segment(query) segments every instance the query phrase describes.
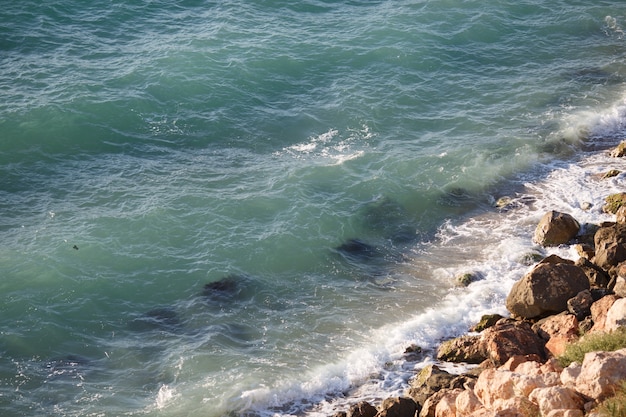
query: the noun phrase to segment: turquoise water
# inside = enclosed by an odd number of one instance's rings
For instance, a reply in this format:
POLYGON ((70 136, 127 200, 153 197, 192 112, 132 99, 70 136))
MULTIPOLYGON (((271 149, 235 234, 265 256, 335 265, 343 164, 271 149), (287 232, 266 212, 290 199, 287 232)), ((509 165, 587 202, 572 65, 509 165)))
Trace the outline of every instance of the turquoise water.
POLYGON ((537 195, 538 184, 549 190, 576 177, 590 143, 602 148, 622 138, 626 116, 626 13, 621 1, 395 1, 150 1, 106 2, 61 0, 50 5, 28 0, 3 5, 0 15, 0 306, 0 409, 3 416, 251 416, 330 415, 351 398, 376 399, 402 390, 415 365, 401 354, 411 342, 429 348, 440 338, 462 332, 484 311, 499 311, 507 289, 525 267, 519 255, 534 249, 528 238, 531 223, 552 203, 576 210, 580 201, 567 194, 537 195), (465 289, 454 288, 454 274, 476 268, 484 279, 465 289), (516 215, 495 210, 493 202, 506 193, 520 203, 516 215), (572 174, 552 180, 553 170, 572 174))

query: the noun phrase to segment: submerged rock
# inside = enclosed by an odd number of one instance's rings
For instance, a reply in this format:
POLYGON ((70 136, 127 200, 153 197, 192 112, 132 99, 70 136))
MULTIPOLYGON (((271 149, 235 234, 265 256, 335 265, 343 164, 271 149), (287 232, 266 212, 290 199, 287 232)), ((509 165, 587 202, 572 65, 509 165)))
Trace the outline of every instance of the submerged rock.
POLYGON ((170 307, 158 307, 149 311, 141 316, 136 318, 129 323, 130 330, 140 331, 159 330, 173 331, 178 329, 183 325, 176 311, 170 307))
POLYGON ((350 239, 339 246, 335 248, 337 252, 344 256, 351 258, 364 259, 368 259, 372 258, 376 256, 378 252, 376 247, 358 239, 350 239))
POLYGON ((605 198, 605 204, 601 209, 606 213, 614 214, 617 213, 618 209, 626 204, 626 192, 622 192, 618 193, 612 194, 605 198))

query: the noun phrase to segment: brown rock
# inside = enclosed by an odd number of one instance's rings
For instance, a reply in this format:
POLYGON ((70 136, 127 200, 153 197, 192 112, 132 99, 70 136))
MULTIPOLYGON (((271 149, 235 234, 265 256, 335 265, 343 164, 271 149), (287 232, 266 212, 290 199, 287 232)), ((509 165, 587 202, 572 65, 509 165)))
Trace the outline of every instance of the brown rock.
POLYGON ((378 411, 374 406, 365 401, 363 401, 352 405, 349 409, 347 413, 347 417, 375 417, 378 411))
POLYGON ((493 410, 498 411, 512 408, 516 408, 520 405, 530 403, 528 400, 521 395, 524 391, 523 387, 529 378, 513 372, 490 369, 486 369, 480 375, 473 392, 487 410, 493 410))
POLYGON ((601 208, 605 213, 609 213, 613 214, 617 213, 618 209, 626 204, 626 193, 622 192, 623 193, 617 193, 609 195, 605 199, 606 204, 601 208))
POLYGON ((584 358, 580 373, 576 381, 576 390, 582 394, 597 401, 601 401, 614 394, 619 387, 619 384, 626 379, 626 348, 612 352, 591 352, 586 354, 584 358))
POLYGON ((626 206, 621 206, 617 211, 615 214, 616 214, 616 222, 619 223, 626 223, 626 206))
POLYGON ((601 268, 593 263, 587 258, 581 257, 576 261, 575 265, 579 266, 584 272, 587 276, 591 287, 601 287, 605 288, 609 285, 610 278, 606 271, 601 268))
POLYGON ((533 327, 539 336, 547 341, 545 347, 553 356, 559 356, 565 352, 566 345, 578 339, 579 323, 575 316, 570 314, 558 314, 540 321, 533 327))
POLYGON ((611 169, 603 174, 602 173, 601 179, 605 179, 610 178, 617 176, 621 173, 619 170, 615 169, 611 169))
POLYGON ((578 321, 582 320, 591 314, 590 308, 594 301, 591 291, 587 290, 579 292, 575 297, 568 300, 567 305, 568 311, 575 316, 578 321))
POLYGON ((546 417, 582 417, 584 416, 584 412, 582 410, 568 409, 556 409, 548 412, 545 416, 546 417))
POLYGON ((530 355, 534 354, 545 360, 544 341, 533 331, 527 322, 513 322, 501 321, 494 326, 485 330, 481 336, 483 345, 489 359, 497 366, 504 364, 510 358, 517 355, 530 355))
POLYGON ((542 358, 537 355, 514 355, 508 359, 505 363, 497 368, 500 370, 505 370, 509 371, 514 372, 517 368, 521 364, 529 361, 538 362, 542 361, 542 358))
POLYGON ((560 409, 569 410, 578 410, 582 411, 585 402, 583 398, 575 391, 573 389, 561 386, 552 386, 554 387, 538 388, 533 390, 529 397, 531 401, 539 406, 540 411, 543 416, 547 415, 552 410, 560 409))
POLYGON ((452 381, 456 376, 440 369, 437 365, 428 365, 421 370, 416 377, 411 380, 407 395, 420 405, 423 405, 428 398, 442 389, 449 387, 452 381))
POLYGON ((460 337, 446 341, 440 344, 437 353, 437 359, 457 363, 462 362, 474 364, 479 364, 488 358, 482 346, 480 336, 469 335, 465 335, 460 337))
POLYGON ((625 276, 617 276, 615 280, 613 288, 613 292, 618 296, 623 298, 626 297, 626 278, 623 277, 625 276))
POLYGON ((605 327, 606 317, 608 312, 610 308, 613 304, 619 297, 612 295, 608 295, 593 303, 591 307, 591 312, 592 318, 594 325, 590 332, 601 332, 605 331, 605 327))
POLYGON ((554 211, 550 211, 543 216, 538 225, 535 231, 533 240, 537 243, 543 246, 555 246, 566 243, 576 236, 580 228, 579 224, 570 214, 554 211))
POLYGON ((608 153, 612 157, 621 157, 625 155, 626 155, 626 141, 623 141, 619 144, 608 153))
POLYGON ((388 398, 384 400, 380 407, 380 410, 376 416, 377 417, 414 417, 416 412, 418 409, 418 405, 412 399, 404 397, 397 397, 395 398, 388 398))
POLYGON ((584 243, 580 243, 573 246, 579 256, 582 258, 587 259, 591 259, 595 256, 595 252, 593 246, 589 244, 584 243))
POLYGON ((602 227, 594 234, 595 253, 596 252, 593 262, 601 268, 607 271, 616 266, 621 262, 626 261, 626 224, 614 224, 602 227))
POLYGON ((589 281, 583 270, 579 267, 568 263, 560 263, 558 264, 540 264, 514 284, 506 300, 506 307, 515 316, 526 318, 532 318, 561 312, 567 310, 567 301, 582 291, 590 288, 589 281))
POLYGON ((470 329, 470 331, 477 332, 481 332, 486 329, 496 324, 499 320, 505 318, 498 314, 488 314, 482 316, 479 322, 470 329))

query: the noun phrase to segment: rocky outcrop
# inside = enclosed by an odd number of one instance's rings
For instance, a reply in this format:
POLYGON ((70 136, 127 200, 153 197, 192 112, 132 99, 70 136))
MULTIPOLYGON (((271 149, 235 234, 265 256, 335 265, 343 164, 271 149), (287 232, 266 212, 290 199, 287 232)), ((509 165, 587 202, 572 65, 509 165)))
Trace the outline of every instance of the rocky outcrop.
POLYGON ((578 266, 563 262, 564 263, 540 263, 514 285, 506 300, 506 308, 515 316, 525 318, 533 318, 561 312, 567 310, 567 301, 581 292, 590 288, 589 281, 584 271, 578 266))
POLYGON ((379 411, 376 417, 414 417, 417 411, 419 411, 417 403, 410 398, 402 397, 397 397, 393 398, 389 398, 385 399, 379 408, 379 411))
POLYGON ((576 379, 576 390, 582 394, 594 400, 602 400, 614 394, 620 383, 626 380, 626 348, 612 352, 591 352, 586 354, 580 370, 580 373, 576 379))
POLYGON ((595 253, 593 261, 596 265, 611 273, 612 268, 617 266, 621 262, 626 261, 626 224, 616 224, 618 223, 602 227, 596 232, 594 237, 595 253))
POLYGON ((535 242, 543 246, 555 246, 569 242, 572 239, 578 234, 580 227, 579 223, 569 214, 555 211, 550 211, 543 216, 538 225, 535 231, 533 239, 535 242))

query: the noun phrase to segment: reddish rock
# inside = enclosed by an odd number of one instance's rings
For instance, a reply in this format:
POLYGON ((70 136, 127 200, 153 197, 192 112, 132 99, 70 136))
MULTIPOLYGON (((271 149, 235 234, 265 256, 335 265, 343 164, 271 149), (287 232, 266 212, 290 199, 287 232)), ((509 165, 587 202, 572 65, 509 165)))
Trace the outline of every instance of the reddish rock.
POLYGON ((456 398, 465 390, 459 389, 448 389, 450 390, 445 390, 445 392, 438 402, 435 408, 435 417, 456 417, 457 410, 456 409, 456 398))
POLYGON ((531 361, 536 362, 541 362, 542 358, 537 355, 514 355, 508 359, 505 363, 498 368, 500 370, 507 370, 512 372, 516 370, 518 366, 523 363, 531 361))
POLYGON ((475 412, 483 407, 483 405, 475 394, 473 390, 465 390, 456 397, 456 401, 455 405, 456 407, 457 417, 467 416, 475 412))
POLYGON ((550 211, 543 216, 536 228, 533 239, 537 243, 544 246, 555 246, 566 243, 576 236, 580 228, 579 224, 570 214, 554 211, 550 211))
POLYGON ((590 289, 589 281, 583 270, 579 267, 568 263, 561 263, 557 264, 540 264, 514 284, 506 300, 506 307, 513 315, 524 318, 533 318, 549 314, 559 313, 567 309, 567 301, 582 291, 590 289))
POLYGON ((416 377, 411 380, 409 388, 406 394, 416 402, 421 405, 431 396, 442 389, 448 388, 456 376, 445 371, 434 365, 428 365, 421 370, 416 377))
POLYGON ((544 341, 533 331, 527 322, 515 322, 501 321, 494 326, 485 330, 482 335, 482 341, 484 349, 488 357, 497 367, 503 364, 510 358, 517 355, 536 355, 545 360, 544 341))
POLYGON ((380 407, 380 410, 376 416, 377 417, 414 417, 416 412, 418 409, 418 405, 412 399, 404 397, 397 397, 395 398, 388 398, 384 400, 380 407))
POLYGON ((620 207, 619 207, 616 213, 616 222, 619 223, 626 223, 626 206, 622 206, 620 207))
POLYGON ((592 318, 594 324, 590 332, 601 332, 605 330, 606 316, 610 308, 613 304, 619 297, 612 295, 607 295, 592 304, 591 308, 591 312, 592 318))
POLYGON ((619 388, 621 382, 626 381, 626 348, 612 352, 591 352, 586 354, 584 358, 580 373, 576 381, 576 390, 582 394, 597 401, 601 401, 614 394, 615 390, 619 388))
POLYGON ((545 347, 553 356, 559 356, 565 352, 566 345, 578 339, 579 323, 575 316, 571 314, 558 314, 547 318, 539 322, 533 327, 539 336, 547 341, 545 347))
POLYGON ((425 401, 419 414, 419 417, 435 417, 436 413, 437 406, 441 400, 448 396, 452 392, 457 394, 462 391, 459 389, 453 389, 455 390, 447 389, 442 389, 431 396, 425 401))

